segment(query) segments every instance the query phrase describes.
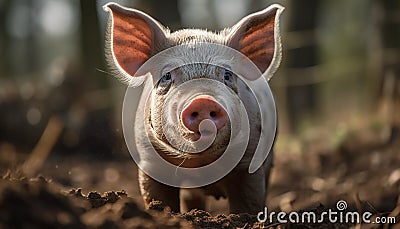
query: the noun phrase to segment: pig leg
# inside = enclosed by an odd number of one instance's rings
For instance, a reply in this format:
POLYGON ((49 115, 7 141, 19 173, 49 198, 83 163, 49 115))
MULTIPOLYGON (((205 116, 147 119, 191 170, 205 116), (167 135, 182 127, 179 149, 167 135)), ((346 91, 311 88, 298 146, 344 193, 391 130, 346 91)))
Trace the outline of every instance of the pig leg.
POLYGON ((234 171, 229 175, 229 179, 227 181, 226 189, 229 203, 230 213, 243 213, 256 214, 264 208, 266 197, 264 172, 261 168, 252 174, 249 174, 247 170, 234 171))
POLYGON ((243 213, 256 214, 264 209, 266 202, 266 189, 269 178, 270 170, 272 166, 272 160, 273 154, 272 150, 267 159, 262 167, 252 174, 248 173, 247 169, 243 169, 235 171, 228 175, 225 185, 228 197, 229 205, 230 209, 230 213, 243 213))
POLYGON ((181 189, 181 199, 186 209, 184 210, 189 211, 193 209, 204 210, 205 210, 206 204, 206 198, 202 190, 198 189, 181 189))
POLYGON ((163 184, 158 182, 150 177, 141 170, 139 168, 139 182, 140 190, 144 200, 147 209, 152 200, 162 201, 163 205, 170 207, 172 212, 180 212, 179 193, 179 188, 174 187, 163 184))

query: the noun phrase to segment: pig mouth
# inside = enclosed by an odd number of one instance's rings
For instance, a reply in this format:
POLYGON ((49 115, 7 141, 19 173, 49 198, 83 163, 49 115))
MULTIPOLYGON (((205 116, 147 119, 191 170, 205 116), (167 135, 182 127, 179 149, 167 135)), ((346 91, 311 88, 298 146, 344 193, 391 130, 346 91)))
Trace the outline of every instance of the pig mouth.
POLYGON ((160 132, 153 124, 150 114, 147 120, 148 124, 147 127, 151 137, 152 138, 151 143, 158 149, 162 149, 159 153, 162 151, 167 154, 176 158, 184 158, 188 159, 193 158, 206 157, 210 156, 212 157, 219 156, 224 149, 224 145, 226 145, 230 138, 230 134, 224 134, 226 131, 230 133, 230 123, 228 122, 226 126, 220 130, 214 131, 206 129, 201 129, 201 131, 195 132, 188 130, 183 126, 181 126, 179 122, 178 125, 172 125, 166 128, 176 133, 177 139, 181 137, 182 141, 192 142, 188 144, 195 144, 201 140, 209 142, 213 142, 209 146, 202 151, 198 153, 191 153, 191 150, 185 147, 181 149, 174 146, 175 144, 181 145, 178 140, 177 141, 178 143, 173 144, 166 138, 165 133, 160 132))
MULTIPOLYGON (((193 158, 203 157, 207 155, 212 157, 216 156, 220 156, 221 152, 224 152, 225 146, 229 143, 230 135, 229 133, 226 137, 222 130, 215 132, 207 130, 202 130, 200 134, 200 132, 193 132, 183 131, 180 135, 181 138, 191 142, 195 144, 202 141, 213 142, 209 146, 202 151, 198 153, 191 153, 190 151, 182 150, 173 146, 165 137, 164 135, 155 135, 166 147, 167 151, 172 154, 179 157, 183 157, 188 159, 193 158)), ((223 129, 229 129, 229 124, 228 126, 223 129)))
POLYGON ((178 167, 187 168, 198 168, 209 165, 219 159, 224 153, 226 148, 229 143, 231 133, 230 122, 228 122, 226 126, 217 131, 212 131, 201 129, 201 132, 192 132, 186 129, 178 123, 178 125, 171 124, 168 129, 177 133, 177 142, 174 144, 168 141, 165 135, 157 131, 154 125, 153 126, 150 117, 146 120, 151 123, 147 127, 150 134, 151 143, 155 148, 158 155, 168 162, 178 167), (197 153, 192 153, 190 149, 185 147, 176 147, 173 145, 182 145, 178 142, 181 140, 189 143, 190 144, 194 144, 201 139, 208 139, 213 140, 211 145, 202 151, 197 153))
POLYGON ((184 136, 185 137, 191 141, 196 142, 194 141, 198 141, 201 137, 208 139, 212 138, 214 136, 214 132, 206 130, 204 132, 203 130, 201 134, 200 131, 196 132, 185 133, 184 136))
POLYGON ((212 130, 202 130, 197 132, 185 131, 182 135, 183 138, 190 141, 195 144, 198 143, 205 142, 209 142, 211 143, 209 147, 204 151, 203 152, 210 149, 215 149, 215 147, 220 148, 217 146, 222 145, 220 146, 224 145, 228 143, 230 138, 230 124, 228 123, 225 127, 219 130, 214 131, 212 130))

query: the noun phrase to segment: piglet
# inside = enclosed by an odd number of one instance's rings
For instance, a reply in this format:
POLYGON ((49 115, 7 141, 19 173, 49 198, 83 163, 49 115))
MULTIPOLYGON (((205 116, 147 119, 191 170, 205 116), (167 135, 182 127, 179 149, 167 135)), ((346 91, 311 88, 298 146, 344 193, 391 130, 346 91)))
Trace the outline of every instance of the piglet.
MULTIPOLYGON (((279 17, 284 7, 274 5, 245 17, 232 27, 216 33, 197 29, 185 29, 172 32, 150 16, 138 10, 126 8, 114 3, 108 3, 103 8, 110 13, 106 44, 107 59, 117 78, 132 88, 145 83, 136 116, 128 111, 124 113, 128 120, 124 124, 125 139, 132 155, 139 166, 139 185, 146 207, 153 200, 159 200, 175 212, 179 212, 181 201, 187 209, 205 209, 205 195, 228 198, 230 212, 255 214, 263 209, 266 201, 266 191, 273 157, 272 146, 274 141, 276 128, 275 106, 267 82, 279 65, 281 58, 281 47, 279 29, 279 17), (131 128, 135 134, 130 136, 131 128), (133 143, 134 149, 130 148, 133 143)), ((125 100, 124 106, 129 107, 130 102, 125 100)))

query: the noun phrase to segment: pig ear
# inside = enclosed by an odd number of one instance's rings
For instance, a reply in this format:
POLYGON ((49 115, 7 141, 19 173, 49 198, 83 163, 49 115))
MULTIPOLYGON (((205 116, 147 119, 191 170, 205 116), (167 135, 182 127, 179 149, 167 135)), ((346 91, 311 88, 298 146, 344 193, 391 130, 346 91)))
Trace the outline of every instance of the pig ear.
POLYGON ((117 69, 117 75, 119 79, 125 83, 129 83, 141 65, 145 62, 155 53, 156 45, 160 45, 165 39, 167 30, 158 22, 146 14, 140 11, 123 7, 115 3, 109 3, 103 6, 104 10, 111 13, 107 34, 106 48, 107 56, 111 65, 117 69))
POLYGON ((250 59, 259 69, 268 80, 270 79, 280 63, 281 59, 281 44, 279 26, 279 17, 284 8, 277 4, 275 4, 261 11, 251 14, 244 18, 231 28, 230 32, 228 35, 227 45, 239 51, 250 59))

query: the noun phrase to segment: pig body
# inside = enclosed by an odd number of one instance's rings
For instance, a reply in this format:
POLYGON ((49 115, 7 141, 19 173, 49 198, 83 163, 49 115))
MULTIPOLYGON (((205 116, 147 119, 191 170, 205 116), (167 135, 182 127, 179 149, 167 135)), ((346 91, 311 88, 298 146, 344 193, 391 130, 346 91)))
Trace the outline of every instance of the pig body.
MULTIPOLYGON (((187 210, 195 208, 200 209, 205 209, 205 195, 213 195, 216 199, 228 197, 231 214, 245 212, 254 214, 260 211, 264 207, 266 195, 266 189, 273 159, 273 152, 269 153, 267 158, 262 167, 258 169, 255 173, 249 174, 248 169, 249 165, 257 146, 259 140, 261 128, 261 121, 256 100, 246 85, 241 80, 238 84, 238 93, 248 113, 249 120, 251 120, 249 141, 243 157, 235 169, 222 179, 214 183, 201 188, 191 189, 186 189, 180 195, 179 188, 166 185, 154 180, 141 170, 139 170, 139 184, 145 203, 149 203, 153 200, 161 200, 174 211, 180 211, 180 196, 187 210)), ((188 155, 183 156, 171 149, 165 149, 164 142, 154 135, 149 136, 151 125, 149 122, 145 129, 138 127, 135 131, 136 134, 142 137, 137 139, 136 143, 138 151, 143 153, 142 162, 147 165, 149 170, 160 170, 159 164, 146 157, 146 152, 150 152, 153 147, 160 152, 167 151, 171 153, 168 157, 164 154, 163 158, 178 166, 195 167, 206 165, 216 159, 220 154, 215 154, 192 157, 188 155), (150 137, 151 145, 147 144, 144 138, 150 137)), ((152 101, 147 100, 147 96, 142 96, 138 108, 137 115, 147 114, 146 120, 152 120, 150 116, 151 111, 144 111, 145 106, 150 108, 149 103, 152 101)), ((153 84, 149 83, 145 86, 144 90, 151 90, 153 84)), ((220 144, 227 144, 227 141, 218 140, 220 144)), ((210 149, 204 154, 209 154, 210 150, 215 153, 216 149, 210 149)), ((137 120, 136 127, 140 125, 140 120, 137 120)), ((162 116, 158 114, 155 116, 162 116)))
MULTIPOLYGON (((237 145, 241 144, 243 124, 231 120, 240 120, 245 116, 249 121, 249 132, 244 154, 237 165, 224 178, 203 187, 185 189, 180 195, 180 188, 171 186, 158 181, 139 169, 139 179, 140 189, 147 206, 153 200, 160 200, 174 211, 179 213, 181 198, 188 210, 194 208, 205 209, 204 195, 211 195, 217 198, 228 197, 231 214, 244 212, 255 214, 264 208, 269 175, 272 164, 273 153, 269 152, 267 160, 253 173, 249 173, 248 169, 262 134, 262 115, 275 115, 273 110, 266 112, 259 108, 259 101, 243 79, 237 76, 232 70, 231 57, 222 54, 218 50, 201 46, 204 42, 223 45, 239 51, 249 58, 268 79, 280 63, 280 43, 278 27, 278 19, 282 8, 276 5, 244 18, 232 28, 216 33, 201 30, 189 29, 181 30, 171 33, 158 22, 140 11, 124 8, 111 2, 104 7, 113 14, 109 29, 108 52, 109 61, 116 71, 116 75, 124 82, 130 82, 142 65, 152 57, 166 49, 177 46, 183 46, 177 53, 158 59, 157 65, 162 66, 145 81, 144 92, 138 105, 137 116, 135 126, 136 144, 142 165, 148 171, 163 171, 150 153, 154 149, 160 157, 177 167, 194 168, 205 166, 219 159, 232 139, 239 139, 237 145), (206 141, 213 136, 213 141, 199 152, 195 152, 202 141, 206 141), (245 109, 245 114, 241 110, 242 105, 245 109)), ((266 81, 265 77, 257 80, 266 81)))

